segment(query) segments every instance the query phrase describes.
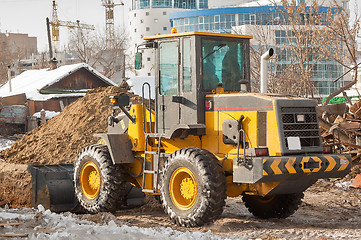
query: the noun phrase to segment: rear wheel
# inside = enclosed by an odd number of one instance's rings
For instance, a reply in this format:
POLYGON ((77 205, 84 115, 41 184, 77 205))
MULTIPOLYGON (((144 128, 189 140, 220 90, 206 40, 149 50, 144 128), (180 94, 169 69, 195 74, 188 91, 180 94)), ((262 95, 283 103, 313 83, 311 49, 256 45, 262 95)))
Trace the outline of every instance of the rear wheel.
POLYGON ((92 145, 83 149, 78 156, 74 168, 74 178, 75 194, 82 208, 89 213, 95 213, 105 211, 114 211, 124 202, 124 198, 126 185, 124 181, 124 176, 120 167, 120 165, 114 165, 111 160, 107 146, 101 145, 92 145))
POLYGON ((226 195, 226 181, 224 173, 217 158, 209 152, 203 149, 195 148, 186 148, 177 151, 170 156, 166 162, 162 172, 161 197, 161 201, 166 212, 172 220, 172 221, 181 226, 191 227, 203 225, 214 221, 218 219, 223 211, 226 195))
POLYGON ((303 193, 296 193, 294 194, 274 195, 265 197, 249 195, 243 195, 243 201, 248 210, 255 216, 263 219, 272 218, 286 218, 294 213, 298 208, 302 201, 301 201, 303 197, 303 193))

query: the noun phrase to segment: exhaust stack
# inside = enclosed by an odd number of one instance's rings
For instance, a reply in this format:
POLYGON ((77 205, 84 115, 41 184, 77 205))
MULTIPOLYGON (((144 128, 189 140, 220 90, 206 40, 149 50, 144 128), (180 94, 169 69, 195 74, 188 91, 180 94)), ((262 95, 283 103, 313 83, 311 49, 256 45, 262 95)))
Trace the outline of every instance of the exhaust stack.
POLYGON ((272 55, 273 57, 274 52, 273 48, 271 48, 261 56, 260 76, 260 92, 263 93, 267 93, 267 71, 268 73, 267 64, 267 60, 269 60, 272 55))

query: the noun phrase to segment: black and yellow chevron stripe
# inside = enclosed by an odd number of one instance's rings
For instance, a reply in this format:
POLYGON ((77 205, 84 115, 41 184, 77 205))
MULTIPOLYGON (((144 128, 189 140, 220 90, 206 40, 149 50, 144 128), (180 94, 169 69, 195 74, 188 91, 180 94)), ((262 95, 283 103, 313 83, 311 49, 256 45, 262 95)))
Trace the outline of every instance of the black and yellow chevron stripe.
POLYGON ((292 157, 266 158, 263 159, 263 176, 272 175, 286 174, 309 173, 325 173, 330 172, 343 171, 351 167, 351 159, 349 155, 334 154, 332 155, 308 156, 307 157, 303 156, 292 157))

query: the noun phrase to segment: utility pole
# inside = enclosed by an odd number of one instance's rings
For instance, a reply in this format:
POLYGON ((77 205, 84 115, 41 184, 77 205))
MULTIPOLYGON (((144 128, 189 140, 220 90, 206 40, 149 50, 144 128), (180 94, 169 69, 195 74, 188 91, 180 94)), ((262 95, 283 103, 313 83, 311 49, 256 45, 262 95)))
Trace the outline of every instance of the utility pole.
POLYGON ((47 31, 48 38, 49 52, 49 56, 51 60, 53 57, 52 43, 51 39, 50 26, 50 22, 48 16, 46 19, 47 31))

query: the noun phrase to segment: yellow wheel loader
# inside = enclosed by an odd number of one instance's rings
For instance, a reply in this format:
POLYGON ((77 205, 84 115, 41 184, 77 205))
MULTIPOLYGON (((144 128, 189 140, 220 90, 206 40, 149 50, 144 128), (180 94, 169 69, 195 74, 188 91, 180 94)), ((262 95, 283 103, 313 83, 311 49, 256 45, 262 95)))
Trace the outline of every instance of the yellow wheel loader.
POLYGON ((143 193, 159 197, 165 211, 173 222, 181 226, 191 227, 204 225, 220 218, 224 207, 226 198, 242 196, 245 205, 252 214, 261 218, 286 218, 297 210, 303 196, 303 192, 320 178, 333 178, 346 176, 351 167, 351 159, 349 155, 336 153, 334 148, 322 146, 316 111, 316 103, 312 100, 278 95, 254 93, 250 93, 250 36, 199 32, 185 32, 166 35, 146 37, 136 56, 136 66, 141 68, 141 52, 152 48, 155 53, 155 89, 151 89, 149 84, 143 84, 143 92, 155 92, 155 104, 153 109, 150 101, 143 100, 143 104, 131 104, 127 95, 110 96, 110 104, 113 108, 113 113, 108 118, 108 133, 96 135, 101 139, 97 145, 88 146, 81 151, 74 165, 73 175, 75 195, 82 209, 88 212, 115 211, 125 200, 127 184, 140 189, 143 193))

